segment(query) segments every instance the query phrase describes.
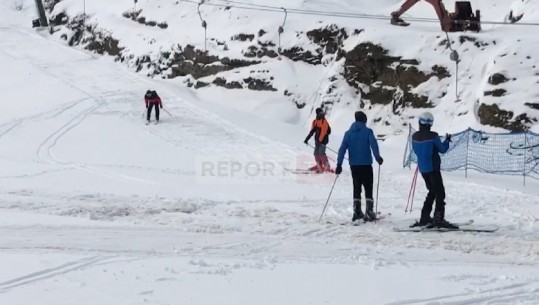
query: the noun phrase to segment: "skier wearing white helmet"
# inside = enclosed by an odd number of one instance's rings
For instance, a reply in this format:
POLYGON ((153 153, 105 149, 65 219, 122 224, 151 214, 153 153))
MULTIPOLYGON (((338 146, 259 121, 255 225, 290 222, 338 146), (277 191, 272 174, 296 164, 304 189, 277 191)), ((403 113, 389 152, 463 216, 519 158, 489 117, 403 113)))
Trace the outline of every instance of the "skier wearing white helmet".
POLYGON ((428 226, 458 229, 458 227, 450 223, 445 220, 445 190, 440 169, 441 161, 439 153, 447 153, 451 141, 451 137, 448 133, 443 143, 436 132, 430 131, 434 121, 432 113, 426 112, 419 115, 419 131, 415 132, 412 137, 412 146, 415 154, 417 154, 419 171, 424 179, 428 192, 422 209, 420 221, 413 226, 428 226), (434 201, 436 202, 434 214, 433 218, 430 217, 434 201))

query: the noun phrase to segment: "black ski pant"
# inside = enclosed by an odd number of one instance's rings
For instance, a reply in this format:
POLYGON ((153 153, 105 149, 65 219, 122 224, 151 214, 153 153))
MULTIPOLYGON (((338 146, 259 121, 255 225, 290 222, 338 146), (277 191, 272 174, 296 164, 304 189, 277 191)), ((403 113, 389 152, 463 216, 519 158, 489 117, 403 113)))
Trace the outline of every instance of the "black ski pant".
POLYGON ((160 112, 159 108, 159 104, 151 103, 150 103, 147 109, 147 121, 151 121, 150 120, 152 109, 154 106, 155 108, 155 116, 157 121, 159 121, 159 116, 160 112))
POLYGON ((428 189, 428 193, 423 206, 421 216, 422 219, 426 219, 430 218, 430 214, 432 210, 433 204, 436 201, 435 214, 439 212, 443 220, 445 217, 445 189, 440 171, 435 171, 427 173, 422 173, 422 176, 428 189))
POLYGON ((365 196, 367 200, 371 200, 373 203, 373 169, 371 165, 350 165, 353 181, 353 196, 354 202, 361 201, 362 187, 365 191, 365 196))

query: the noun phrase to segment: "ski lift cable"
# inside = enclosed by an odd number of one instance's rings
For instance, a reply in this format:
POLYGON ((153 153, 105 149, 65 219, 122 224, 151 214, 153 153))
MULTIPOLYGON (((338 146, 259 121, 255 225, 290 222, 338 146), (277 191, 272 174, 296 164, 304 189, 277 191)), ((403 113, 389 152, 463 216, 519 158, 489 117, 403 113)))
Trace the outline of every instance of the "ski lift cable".
MULTIPOLYGON (((360 13, 352 13, 329 11, 297 9, 287 8, 287 11, 292 14, 314 15, 319 16, 324 16, 361 19, 372 19, 376 20, 379 19, 386 20, 390 17, 384 15, 380 15, 360 13)), ((281 8, 280 7, 265 5, 241 2, 242 1, 224 0, 215 0, 222 2, 242 5, 242 7, 231 5, 221 5, 214 3, 210 5, 247 9, 265 11, 281 12, 281 8)), ((522 22, 510 23, 499 21, 482 21, 478 22, 474 21, 459 20, 455 20, 456 23, 477 23, 495 25, 535 26, 539 26, 539 23, 533 22, 522 22)), ((419 17, 411 17, 406 19, 408 20, 418 22, 440 23, 439 19, 419 17)))

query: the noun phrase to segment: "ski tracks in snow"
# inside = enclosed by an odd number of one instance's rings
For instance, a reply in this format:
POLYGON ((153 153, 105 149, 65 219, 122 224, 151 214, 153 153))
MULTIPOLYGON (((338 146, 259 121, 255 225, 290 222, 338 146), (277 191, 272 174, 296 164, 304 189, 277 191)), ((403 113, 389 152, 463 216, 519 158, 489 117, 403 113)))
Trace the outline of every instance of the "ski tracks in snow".
POLYGON ((4 293, 10 289, 34 283, 40 281, 45 280, 72 272, 87 268, 97 263, 102 261, 107 258, 97 257, 88 257, 79 260, 65 263, 59 266, 38 271, 6 281, 0 283, 0 294, 4 293))
POLYGON ((406 300, 388 303, 387 305, 415 305, 425 304, 464 305, 484 305, 507 304, 527 304, 531 305, 539 303, 539 288, 535 288, 539 286, 539 279, 534 279, 529 281, 499 287, 492 289, 486 289, 476 288, 469 292, 450 295, 437 296, 433 298, 406 300))

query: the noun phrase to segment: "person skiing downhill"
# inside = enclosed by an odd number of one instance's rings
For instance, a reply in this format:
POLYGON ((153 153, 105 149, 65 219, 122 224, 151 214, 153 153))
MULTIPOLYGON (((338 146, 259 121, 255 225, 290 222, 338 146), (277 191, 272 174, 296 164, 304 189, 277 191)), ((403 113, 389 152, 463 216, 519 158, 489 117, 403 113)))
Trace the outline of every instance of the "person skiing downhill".
POLYGON ((376 215, 373 209, 374 202, 373 197, 373 169, 372 165, 373 161, 373 154, 378 164, 382 165, 383 159, 380 155, 378 144, 372 129, 366 127, 367 119, 366 113, 359 111, 355 113, 355 121, 350 128, 345 134, 338 152, 337 166, 335 172, 339 176, 342 172, 342 165, 346 151, 348 151, 349 161, 353 182, 353 204, 354 210, 352 222, 361 219, 368 221, 372 221, 376 220, 376 215), (361 196, 362 186, 365 190, 366 204, 366 211, 364 215, 361 208, 361 196))
POLYGON ((159 121, 159 115, 160 113, 159 108, 163 108, 161 99, 155 91, 148 90, 145 95, 145 103, 147 111, 147 125, 150 121, 151 113, 152 112, 152 108, 155 107, 155 111, 156 125, 159 121))
POLYGON ((428 192, 421 213, 420 221, 411 226, 425 226, 458 229, 458 226, 450 223, 445 220, 445 190, 441 173, 440 165, 441 165, 440 153, 447 153, 451 141, 451 137, 448 133, 443 143, 436 132, 430 131, 434 121, 432 113, 426 112, 419 115, 419 130, 412 135, 412 145, 414 153, 417 155, 419 171, 424 179, 428 192), (436 202, 434 214, 433 218, 430 216, 434 202, 436 202))
POLYGON ((329 141, 329 135, 331 132, 331 128, 328 122, 325 117, 325 114, 322 108, 316 108, 316 117, 313 121, 311 125, 311 129, 304 142, 307 146, 310 139, 314 134, 315 138, 314 156, 316 163, 316 165, 309 169, 320 173, 327 171, 332 172, 326 152, 326 146, 329 141))

